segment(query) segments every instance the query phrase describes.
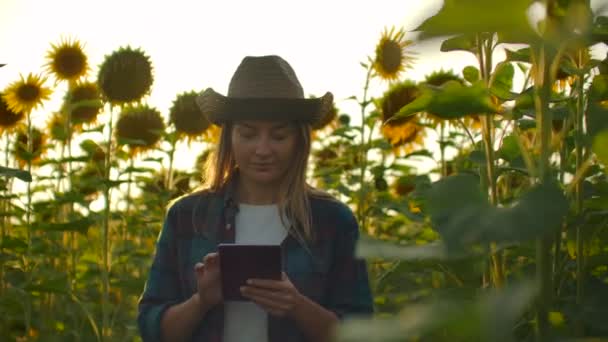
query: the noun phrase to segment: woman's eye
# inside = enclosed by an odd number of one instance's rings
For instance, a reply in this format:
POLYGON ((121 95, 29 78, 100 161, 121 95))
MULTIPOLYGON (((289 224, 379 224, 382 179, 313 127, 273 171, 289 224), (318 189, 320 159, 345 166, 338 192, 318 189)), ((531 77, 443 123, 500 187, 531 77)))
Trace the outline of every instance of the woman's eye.
POLYGON ((251 132, 241 132, 240 134, 243 138, 248 139, 253 139, 255 136, 255 134, 251 132))
POLYGON ((273 138, 273 139, 277 141, 282 141, 286 139, 287 137, 287 135, 276 135, 271 137, 273 138))

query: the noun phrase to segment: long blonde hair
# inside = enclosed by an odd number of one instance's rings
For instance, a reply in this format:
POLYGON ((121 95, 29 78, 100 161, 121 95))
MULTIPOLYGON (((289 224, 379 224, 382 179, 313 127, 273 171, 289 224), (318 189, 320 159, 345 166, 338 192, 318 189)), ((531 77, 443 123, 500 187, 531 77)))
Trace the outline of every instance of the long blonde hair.
MULTIPOLYGON (((307 124, 297 123, 296 149, 292 166, 287 171, 279 187, 278 200, 279 211, 282 222, 285 217, 290 220, 291 224, 283 223, 289 228, 289 233, 302 243, 314 240, 315 236, 312 226, 311 208, 309 198, 311 196, 333 199, 332 196, 309 185, 306 180, 306 174, 311 147, 311 126, 307 124)), ((204 177, 202 186, 194 190, 193 193, 208 191, 217 192, 223 189, 236 173, 237 168, 232 149, 231 136, 233 127, 233 123, 227 123, 222 126, 219 143, 216 148, 210 155, 205 163, 203 173, 204 177)))

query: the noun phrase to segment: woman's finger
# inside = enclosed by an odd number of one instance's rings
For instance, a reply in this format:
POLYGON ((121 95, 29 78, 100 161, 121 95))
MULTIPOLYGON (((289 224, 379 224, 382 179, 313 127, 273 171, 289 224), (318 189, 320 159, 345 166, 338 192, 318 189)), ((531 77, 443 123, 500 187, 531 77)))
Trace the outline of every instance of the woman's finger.
POLYGON ((283 312, 287 312, 291 308, 290 304, 280 301, 276 301, 266 297, 252 294, 244 295, 257 304, 266 308, 269 310, 279 311, 283 312))
POLYGON ((247 283, 249 285, 261 288, 264 288, 276 290, 283 290, 289 288, 289 283, 285 282, 284 280, 280 280, 258 279, 249 279, 247 283))
POLYGON ((293 300, 293 296, 289 293, 273 291, 260 288, 257 288, 249 286, 244 286, 241 291, 245 295, 250 295, 268 299, 277 302, 291 303, 293 300))

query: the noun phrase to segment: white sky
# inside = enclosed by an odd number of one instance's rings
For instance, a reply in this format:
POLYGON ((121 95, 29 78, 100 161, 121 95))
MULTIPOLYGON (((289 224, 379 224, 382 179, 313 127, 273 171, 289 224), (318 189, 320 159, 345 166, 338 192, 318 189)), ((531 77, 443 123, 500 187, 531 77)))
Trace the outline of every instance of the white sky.
MULTIPOLYGON (((247 55, 280 54, 294 67, 307 94, 321 95, 329 90, 334 93, 338 107, 353 116, 356 123, 359 114, 355 103, 342 100, 353 95, 361 95, 365 73, 359 62, 373 55, 375 46, 384 28, 394 25, 410 31, 440 8, 442 0, 388 0, 344 1, 316 0, 301 1, 275 0, 173 1, 111 0, 100 1, 82 0, 0 0, 0 62, 8 65, 0 69, 0 89, 17 79, 20 74, 41 72, 51 43, 58 43, 62 37, 76 38, 85 43, 85 50, 93 67, 90 79, 95 80, 98 66, 106 55, 124 45, 141 48, 152 58, 155 80, 151 94, 147 101, 166 115, 175 96, 183 91, 196 90, 211 87, 224 94, 231 76, 241 59, 247 55)), ((419 59, 404 77, 419 80, 438 68, 451 69, 459 73, 464 66, 476 63, 472 55, 462 52, 440 53, 437 43, 427 43, 426 46, 415 46, 419 59)), ((56 89, 52 100, 32 115, 37 125, 46 120, 51 112, 58 109, 64 89, 56 89)), ((386 85, 378 81, 371 84, 371 95, 380 95, 386 85)))

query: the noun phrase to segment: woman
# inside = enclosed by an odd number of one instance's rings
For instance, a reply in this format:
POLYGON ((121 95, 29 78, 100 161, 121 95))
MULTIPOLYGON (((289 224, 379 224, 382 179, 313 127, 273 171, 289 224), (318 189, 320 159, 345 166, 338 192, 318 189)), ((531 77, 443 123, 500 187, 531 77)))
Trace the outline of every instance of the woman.
POLYGON ((358 226, 350 208, 306 183, 306 168, 311 146, 311 126, 323 120, 333 107, 331 92, 317 99, 305 99, 301 86, 289 64, 277 55, 244 58, 232 78, 227 97, 208 89, 201 94, 197 101, 204 115, 222 128, 221 139, 207 171, 205 187, 174 202, 170 207, 157 243, 156 252, 147 283, 139 303, 138 325, 144 341, 321 341, 329 339, 333 328, 344 316, 370 314, 373 308, 365 262, 354 257, 354 250, 358 237, 358 226), (277 281, 253 279, 241 292, 248 302, 224 302, 222 296, 217 245, 221 243, 279 244, 282 248, 284 270, 282 279, 277 281))

